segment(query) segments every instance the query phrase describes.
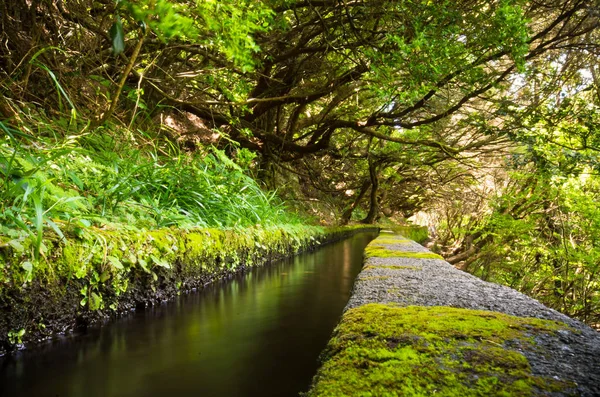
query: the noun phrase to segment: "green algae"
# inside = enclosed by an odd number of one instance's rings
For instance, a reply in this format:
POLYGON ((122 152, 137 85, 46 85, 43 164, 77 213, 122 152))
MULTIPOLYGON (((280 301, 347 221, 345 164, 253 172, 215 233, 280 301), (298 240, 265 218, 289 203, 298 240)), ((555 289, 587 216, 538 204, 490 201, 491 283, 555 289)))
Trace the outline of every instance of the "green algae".
POLYGON ((365 248, 365 257, 367 258, 376 257, 381 258, 400 257, 404 258, 427 259, 439 259, 443 260, 442 256, 429 252, 414 252, 404 251, 389 249, 379 245, 371 244, 365 248))
POLYGON ((520 351, 535 348, 534 336, 542 333, 551 334, 567 326, 552 321, 511 316, 499 313, 442 307, 399 307, 381 304, 371 304, 346 311, 323 356, 323 365, 314 380, 309 396, 426 396, 433 395, 445 397, 498 396, 536 396, 558 391, 568 394, 573 390, 573 384, 533 375, 528 360, 520 351))

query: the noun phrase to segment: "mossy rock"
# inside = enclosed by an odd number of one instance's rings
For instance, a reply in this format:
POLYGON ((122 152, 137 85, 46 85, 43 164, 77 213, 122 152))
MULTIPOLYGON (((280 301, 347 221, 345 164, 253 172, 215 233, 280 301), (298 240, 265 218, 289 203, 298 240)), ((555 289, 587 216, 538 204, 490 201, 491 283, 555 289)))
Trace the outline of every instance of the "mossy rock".
POLYGON ((386 280, 390 278, 390 276, 363 276, 365 277, 361 277, 360 281, 377 280, 386 280))
POLYGON ((408 239, 402 238, 393 238, 383 237, 379 237, 374 240, 374 243, 379 244, 393 245, 394 244, 410 244, 414 241, 408 239))
POLYGON ((367 265, 361 270, 373 270, 378 269, 399 270, 407 270, 420 271, 422 270, 422 266, 400 265, 367 265))
POLYGON ((386 248, 382 246, 373 244, 366 247, 365 252, 365 257, 368 258, 374 257, 383 258, 399 257, 404 258, 427 259, 437 259, 444 260, 441 256, 428 251, 424 252, 418 252, 395 250, 386 248))
POLYGON ((534 375, 528 361, 521 351, 535 348, 535 336, 542 334, 552 334, 567 327, 561 323, 545 320, 515 317, 499 313, 444 307, 398 307, 381 304, 369 304, 346 312, 324 354, 324 363, 314 380, 314 384, 308 396, 434 396, 449 397, 492 396, 545 396, 557 391, 564 395, 573 395, 575 384, 534 375))
POLYGON ((322 243, 339 239, 360 231, 376 231, 372 226, 359 225, 330 228, 306 225, 270 225, 236 229, 193 228, 189 229, 166 228, 151 230, 120 230, 89 227, 83 237, 70 236, 67 240, 45 241, 47 249, 46 255, 37 261, 31 258, 31 239, 22 241, 19 250, 7 243, 0 246, 0 354, 13 347, 6 336, 13 330, 25 329, 24 342, 31 342, 68 329, 130 312, 132 308, 173 298, 179 293, 197 288, 217 279, 229 277, 236 272, 313 248, 322 243), (34 262, 29 272, 22 264, 26 261, 34 262), (40 331, 39 323, 44 325, 44 332, 40 331), (40 304, 40 297, 44 297, 45 304, 40 304))

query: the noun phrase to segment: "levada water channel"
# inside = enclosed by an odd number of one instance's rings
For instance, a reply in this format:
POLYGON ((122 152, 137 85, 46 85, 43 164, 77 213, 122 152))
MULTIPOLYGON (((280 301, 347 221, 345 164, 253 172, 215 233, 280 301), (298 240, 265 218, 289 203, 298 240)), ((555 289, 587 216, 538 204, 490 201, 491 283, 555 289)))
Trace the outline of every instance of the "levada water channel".
POLYGON ((129 317, 100 328, 88 330, 85 334, 61 340, 20 353, 13 357, 0 358, 0 396, 26 397, 199 396, 213 397, 240 396, 295 396, 307 390, 318 366, 318 356, 325 346, 349 298, 354 280, 361 268, 363 249, 376 234, 362 233, 345 240, 327 245, 315 251, 251 271, 231 280, 215 283, 196 293, 183 296, 173 302, 136 312, 129 317))

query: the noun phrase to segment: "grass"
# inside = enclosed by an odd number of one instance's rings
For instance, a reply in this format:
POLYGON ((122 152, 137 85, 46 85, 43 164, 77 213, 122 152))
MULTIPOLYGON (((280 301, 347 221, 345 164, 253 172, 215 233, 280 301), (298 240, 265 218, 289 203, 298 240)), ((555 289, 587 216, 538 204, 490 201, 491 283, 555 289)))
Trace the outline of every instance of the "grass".
POLYGON ((36 120, 35 129, 24 127, 18 129, 0 122, 0 235, 9 236, 10 240, 31 237, 41 246, 44 233, 52 231, 62 237, 66 230, 74 233, 91 225, 110 228, 121 227, 129 229, 169 227, 242 227, 259 224, 298 223, 301 219, 287 211, 274 192, 264 192, 242 167, 214 147, 203 152, 189 153, 183 152, 173 143, 145 133, 114 126, 112 132, 102 129, 84 133, 71 133, 61 123, 36 120))
MULTIPOLYGON (((37 267, 50 260, 52 247, 71 241, 94 241, 106 246, 104 232, 118 231, 144 234, 152 230, 175 228, 186 230, 199 228, 242 229, 254 226, 299 225, 305 220, 287 210, 275 192, 265 192, 250 175, 251 154, 243 149, 232 148, 233 160, 214 147, 192 153, 183 151, 172 141, 162 136, 113 124, 90 131, 74 119, 50 120, 38 113, 26 115, 22 113, 16 126, 0 121, 0 252, 9 250, 19 257, 19 263, 11 263, 12 272, 25 273, 24 282, 31 281, 37 267)), ((8 263, 2 260, 0 264, 5 268, 8 263)))

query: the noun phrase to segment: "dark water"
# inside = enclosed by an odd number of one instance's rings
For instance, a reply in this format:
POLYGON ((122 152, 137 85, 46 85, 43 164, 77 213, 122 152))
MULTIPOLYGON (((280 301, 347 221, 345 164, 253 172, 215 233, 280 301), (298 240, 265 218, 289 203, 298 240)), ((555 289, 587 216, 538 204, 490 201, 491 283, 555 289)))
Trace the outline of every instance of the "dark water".
POLYGON ((14 397, 70 396, 74 397, 145 396, 294 396, 307 389, 318 365, 318 356, 326 344, 349 297, 353 282, 361 267, 363 249, 375 235, 363 233, 315 251, 253 271, 227 282, 216 283, 197 293, 181 297, 174 302, 140 312, 103 328, 91 330, 84 335, 62 341, 0 362, 0 395, 14 397))

